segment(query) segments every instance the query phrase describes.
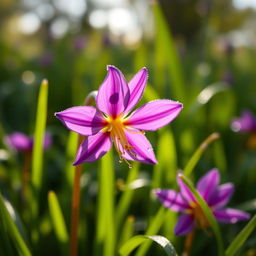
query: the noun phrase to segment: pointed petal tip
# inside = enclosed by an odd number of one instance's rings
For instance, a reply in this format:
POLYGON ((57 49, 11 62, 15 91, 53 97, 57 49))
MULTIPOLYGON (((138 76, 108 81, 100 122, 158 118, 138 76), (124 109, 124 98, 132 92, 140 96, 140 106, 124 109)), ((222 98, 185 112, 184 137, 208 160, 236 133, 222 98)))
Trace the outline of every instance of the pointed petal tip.
POLYGON ((112 70, 110 69, 118 70, 118 68, 117 68, 113 65, 107 65, 107 71, 112 70))

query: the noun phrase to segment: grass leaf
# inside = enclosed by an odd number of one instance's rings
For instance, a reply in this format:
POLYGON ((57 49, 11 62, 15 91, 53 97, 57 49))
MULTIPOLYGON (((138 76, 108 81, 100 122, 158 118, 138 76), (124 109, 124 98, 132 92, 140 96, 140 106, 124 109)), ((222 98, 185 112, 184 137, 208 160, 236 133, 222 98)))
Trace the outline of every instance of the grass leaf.
POLYGON ((67 250, 68 240, 68 234, 65 223, 63 215, 59 204, 58 199, 55 193, 56 192, 50 191, 48 194, 48 203, 50 214, 50 215, 55 233, 58 241, 63 252, 63 253, 67 250))
MULTIPOLYGON (((2 196, 0 193, 0 228, 1 240, 3 236, 4 237, 8 236, 12 245, 11 247, 14 247, 17 254, 17 255, 24 256, 30 256, 31 254, 26 244, 22 238, 15 224, 6 207, 2 196)), ((6 251, 4 255, 8 255, 6 251)))
POLYGON ((244 228, 235 238, 231 243, 226 250, 225 256, 231 256, 236 255, 236 254, 238 251, 243 245, 251 233, 255 230, 256 226, 256 215, 255 215, 244 228))
POLYGON ((218 133, 213 133, 208 137, 203 141, 203 142, 198 148, 192 156, 185 167, 183 173, 185 176, 189 176, 200 159, 202 155, 209 145, 211 143, 220 137, 218 133))
POLYGON ((36 121, 35 127, 34 142, 32 161, 32 184, 34 188, 37 194, 40 190, 42 182, 42 178, 43 156, 43 147, 45 131, 47 115, 47 106, 48 88, 48 84, 47 80, 43 80, 40 87, 38 102, 37 108, 36 121))
MULTIPOLYGON (((145 234, 149 236, 149 235, 153 235, 157 234, 163 223, 165 218, 166 210, 164 207, 160 207, 160 208, 157 213, 151 221, 149 225, 148 229, 147 229, 145 234)), ((149 241, 147 242, 141 246, 136 254, 136 256, 141 256, 145 255, 150 246, 152 241, 149 241)))
POLYGON ((165 237, 161 236, 151 236, 137 235, 128 240, 121 248, 119 251, 120 255, 124 256, 128 256, 135 248, 139 246, 145 242, 149 240, 152 242, 153 241, 155 242, 162 247, 166 254, 166 255, 171 256, 175 256, 177 255, 175 249, 169 241, 165 237))
POLYGON ((114 209, 114 175, 113 160, 112 151, 109 151, 101 160, 99 171, 99 183, 98 206, 97 226, 96 245, 96 251, 95 255, 106 255, 104 256, 114 255, 116 239, 115 232, 114 209), (98 250, 101 250, 103 247, 103 252, 99 252, 98 250))

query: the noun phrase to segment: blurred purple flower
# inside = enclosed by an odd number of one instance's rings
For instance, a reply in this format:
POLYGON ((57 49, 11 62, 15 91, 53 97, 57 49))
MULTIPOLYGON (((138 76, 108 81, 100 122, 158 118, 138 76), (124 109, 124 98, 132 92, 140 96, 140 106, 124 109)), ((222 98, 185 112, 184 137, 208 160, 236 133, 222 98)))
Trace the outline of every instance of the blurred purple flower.
POLYGON ((85 37, 83 36, 79 36, 75 38, 74 41, 74 46, 75 50, 79 51, 83 50, 85 46, 87 41, 85 37))
POLYGON ((12 148, 18 151, 31 151, 33 147, 33 139, 30 137, 22 133, 18 132, 15 132, 7 136, 6 137, 6 143, 12 148))
POLYGON ((105 153, 109 151, 113 143, 121 161, 125 161, 129 164, 127 160, 138 161, 151 164, 157 163, 152 147, 150 143, 145 136, 143 130, 154 131, 166 125, 174 119, 178 115, 182 108, 181 103, 165 99, 152 101, 142 106, 130 114, 131 111, 142 97, 147 81, 147 69, 143 68, 135 75, 128 84, 120 70, 113 66, 108 66, 108 74, 99 89, 96 100, 96 108, 89 106, 83 106, 73 107, 55 114, 63 123, 66 127, 80 134, 88 137, 81 145, 78 151, 74 166, 86 162, 92 162, 102 157, 105 153))
MULTIPOLYGON (((175 228, 175 235, 185 235, 193 231, 196 225, 197 226, 204 229, 210 226, 200 206, 190 190, 183 182, 178 175, 177 181, 180 188, 180 193, 173 190, 157 189, 153 191, 157 196, 164 206, 176 212, 181 212, 182 214, 179 218, 175 228)), ((216 218, 218 222, 230 223, 234 224, 236 222, 249 219, 250 215, 242 211, 230 208, 224 208, 229 201, 234 191, 234 187, 232 183, 226 183, 219 186, 220 176, 217 169, 213 169, 205 174, 198 182, 196 188, 207 203, 216 218)))
POLYGON ((41 56, 39 57, 38 62, 40 66, 44 67, 48 67, 52 65, 53 63, 54 57, 52 52, 47 52, 45 53, 41 56))
POLYGON ((111 42, 110 36, 108 32, 106 32, 103 34, 102 41, 102 45, 107 48, 107 47, 111 46, 112 43, 111 42))
MULTIPOLYGON (((33 138, 30 137, 20 132, 15 132, 5 137, 6 143, 12 148, 17 151, 32 151, 33 145, 33 138)), ((44 138, 44 149, 48 149, 51 146, 52 142, 52 137, 48 134, 46 134, 44 138)))
POLYGON ((233 71, 227 70, 223 73, 222 78, 222 80, 227 83, 230 84, 232 84, 234 81, 234 77, 232 72, 233 71))
POLYGON ((233 131, 238 132, 256 132, 256 117, 250 111, 246 110, 247 111, 243 111, 241 116, 242 117, 233 119, 232 124, 231 122, 231 127, 233 131))

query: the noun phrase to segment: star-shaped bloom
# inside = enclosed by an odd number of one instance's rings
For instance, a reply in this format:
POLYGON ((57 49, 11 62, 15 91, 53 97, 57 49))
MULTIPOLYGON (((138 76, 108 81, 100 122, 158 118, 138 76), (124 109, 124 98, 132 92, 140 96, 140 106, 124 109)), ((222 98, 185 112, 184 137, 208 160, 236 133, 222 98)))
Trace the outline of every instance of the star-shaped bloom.
MULTIPOLYGON (((19 132, 15 132, 5 137, 5 140, 8 145, 8 146, 17 151, 32 151, 34 142, 33 138, 23 133, 19 132)), ((48 149, 51 146, 52 142, 52 137, 48 134, 46 134, 44 138, 44 140, 43 145, 44 149, 48 149)))
MULTIPOLYGON (((178 175, 177 181, 180 188, 180 193, 173 190, 159 189, 154 190, 154 192, 165 207, 166 207, 173 211, 182 213, 178 220, 175 229, 175 235, 184 235, 193 231, 195 227, 198 227, 204 229, 210 226, 200 206, 190 190, 184 183, 178 175)), ((229 201, 234 191, 234 187, 232 183, 226 183, 219 186, 220 176, 217 169, 212 169, 201 178, 197 184, 196 188, 208 205, 217 221, 227 223, 235 223, 242 220, 246 220, 249 218, 249 214, 239 210, 230 208, 224 208, 229 201)))
POLYGON ((108 72, 104 81, 98 91, 96 99, 96 108, 91 106, 79 106, 70 108, 55 114, 63 123, 67 128, 84 136, 88 136, 80 146, 74 164, 75 166, 84 162, 92 162, 100 158, 114 145, 121 161, 125 160, 129 164, 129 160, 153 164, 157 163, 151 144, 144 135, 144 131, 154 131, 166 125, 170 122, 178 115, 182 108, 181 103, 165 99, 152 101, 131 112, 142 96, 147 82, 147 69, 143 68, 135 75, 128 84, 120 70, 113 66, 108 66, 108 72))

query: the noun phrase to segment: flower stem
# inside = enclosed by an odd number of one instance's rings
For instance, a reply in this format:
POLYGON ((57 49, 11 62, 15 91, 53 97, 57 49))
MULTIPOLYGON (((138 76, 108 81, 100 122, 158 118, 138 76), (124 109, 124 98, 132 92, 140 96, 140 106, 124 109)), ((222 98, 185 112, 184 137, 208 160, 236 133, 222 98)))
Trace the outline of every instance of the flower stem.
MULTIPOLYGON (((70 250, 69 255, 71 256, 75 256, 77 255, 78 239, 77 240, 78 234, 78 223, 79 219, 80 203, 80 180, 82 169, 82 165, 77 165, 75 168, 75 173, 73 187, 72 207, 71 210, 71 225, 70 230, 71 228, 70 235, 70 250)), ((82 140, 82 136, 79 136, 79 145, 82 140)))
POLYGON ((184 250, 182 254, 182 256, 189 256, 190 254, 191 249, 194 236, 195 235, 195 231, 194 231, 190 233, 186 236, 185 246, 184 250))
POLYGON ((22 197, 24 201, 25 202, 26 202, 28 194, 28 185, 30 177, 30 173, 29 173, 31 165, 31 153, 30 151, 26 151, 25 153, 24 151, 24 163, 22 169, 21 177, 22 183, 22 197))

